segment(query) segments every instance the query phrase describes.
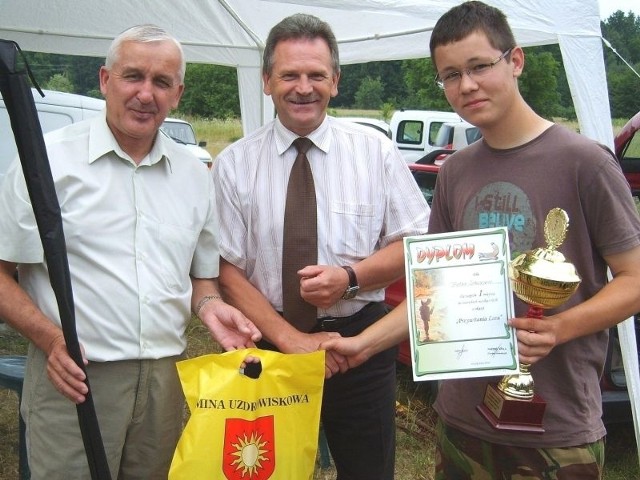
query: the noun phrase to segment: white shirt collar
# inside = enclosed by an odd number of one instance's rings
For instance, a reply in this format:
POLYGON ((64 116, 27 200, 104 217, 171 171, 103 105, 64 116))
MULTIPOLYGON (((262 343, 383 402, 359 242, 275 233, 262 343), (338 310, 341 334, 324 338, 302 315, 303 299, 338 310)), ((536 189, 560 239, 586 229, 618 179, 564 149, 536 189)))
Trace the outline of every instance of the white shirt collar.
MULTIPOLYGON (((300 136, 286 128, 281 122, 277 116, 274 123, 274 137, 278 154, 281 155, 291 147, 294 140, 300 136)), ((319 149, 326 153, 328 152, 331 144, 331 130, 329 124, 329 116, 327 115, 319 126, 307 136, 314 144, 319 149)))
MULTIPOLYGON (((113 151, 119 157, 131 163, 135 164, 129 155, 121 148, 106 121, 106 109, 103 109, 102 113, 91 120, 89 135, 90 135, 88 162, 92 163, 113 151)), ((168 147, 167 143, 172 141, 161 134, 157 134, 154 142, 150 151, 140 165, 152 165, 157 163, 164 159, 167 160, 169 168, 171 167, 171 161, 169 153, 172 149, 168 147)))

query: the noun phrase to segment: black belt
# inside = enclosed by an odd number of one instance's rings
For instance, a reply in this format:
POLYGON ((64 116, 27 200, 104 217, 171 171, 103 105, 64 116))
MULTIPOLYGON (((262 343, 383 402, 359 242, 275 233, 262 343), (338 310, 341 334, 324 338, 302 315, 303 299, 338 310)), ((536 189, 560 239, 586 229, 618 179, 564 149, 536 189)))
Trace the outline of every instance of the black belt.
MULTIPOLYGON (((322 317, 317 319, 317 324, 309 333, 324 331, 339 331, 345 326, 369 319, 373 316, 379 317, 385 313, 378 310, 384 308, 383 302, 370 302, 359 311, 353 315, 346 317, 322 317)), ((258 348, 275 351, 279 351, 276 347, 266 340, 262 339, 256 343, 258 348)), ((278 312, 281 316, 283 312, 278 312)))
POLYGON ((351 316, 341 317, 326 316, 318 318, 316 327, 311 332, 325 331, 332 332, 338 331, 345 326, 356 322, 364 318, 367 318, 367 312, 380 302, 370 302, 357 312, 351 316))

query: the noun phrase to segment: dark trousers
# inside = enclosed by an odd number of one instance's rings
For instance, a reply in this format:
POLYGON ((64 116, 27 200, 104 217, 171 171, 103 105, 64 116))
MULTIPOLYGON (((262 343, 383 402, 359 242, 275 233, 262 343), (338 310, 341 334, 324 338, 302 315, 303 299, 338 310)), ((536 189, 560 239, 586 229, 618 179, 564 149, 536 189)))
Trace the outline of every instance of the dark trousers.
MULTIPOLYGON (((360 366, 349 370, 344 374, 338 374, 325 382, 321 418, 328 445, 337 470, 337 480, 394 480, 396 378, 395 361, 397 353, 397 346, 376 355, 360 366)), ((369 303, 354 319, 336 330, 344 337, 355 336, 387 313, 383 303, 369 303)), ((261 344, 260 348, 269 348, 261 344)))

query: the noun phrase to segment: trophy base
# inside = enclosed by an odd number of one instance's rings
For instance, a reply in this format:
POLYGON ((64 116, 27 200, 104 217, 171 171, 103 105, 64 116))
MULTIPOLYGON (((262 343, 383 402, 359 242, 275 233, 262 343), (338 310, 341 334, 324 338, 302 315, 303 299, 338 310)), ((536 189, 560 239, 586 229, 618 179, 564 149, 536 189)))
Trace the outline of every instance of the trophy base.
POLYGON ((542 422, 546 404, 540 395, 534 394, 534 398, 525 400, 508 397, 493 385, 489 384, 486 390, 483 403, 476 407, 479 412, 491 426, 498 430, 528 432, 531 433, 544 433, 543 422, 542 422))

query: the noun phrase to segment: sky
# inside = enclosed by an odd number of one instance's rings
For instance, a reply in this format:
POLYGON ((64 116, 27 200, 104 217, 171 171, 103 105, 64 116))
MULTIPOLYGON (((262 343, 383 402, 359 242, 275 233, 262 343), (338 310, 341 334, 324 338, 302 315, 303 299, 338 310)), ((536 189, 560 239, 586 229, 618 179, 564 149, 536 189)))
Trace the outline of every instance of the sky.
POLYGON ((611 14, 618 10, 622 10, 626 15, 631 10, 636 16, 640 15, 640 0, 599 0, 600 10, 600 18, 603 20, 607 19, 611 14))

